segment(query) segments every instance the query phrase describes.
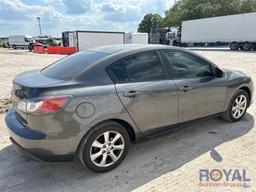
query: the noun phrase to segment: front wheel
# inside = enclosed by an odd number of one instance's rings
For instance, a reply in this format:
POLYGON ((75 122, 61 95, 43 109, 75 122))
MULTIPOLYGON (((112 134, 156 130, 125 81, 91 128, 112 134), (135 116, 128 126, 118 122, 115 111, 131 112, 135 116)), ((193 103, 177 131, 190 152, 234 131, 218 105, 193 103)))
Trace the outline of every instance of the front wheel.
POLYGON ((235 122, 240 121, 245 114, 249 105, 249 96, 247 92, 243 90, 239 90, 232 99, 227 110, 223 115, 222 118, 230 122, 235 122))
POLYGON ((100 124, 92 129, 82 141, 80 145, 79 154, 79 158, 83 165, 84 165, 94 172, 106 172, 111 170, 117 167, 124 159, 128 151, 130 138, 125 128, 121 125, 115 122, 110 121, 100 124))

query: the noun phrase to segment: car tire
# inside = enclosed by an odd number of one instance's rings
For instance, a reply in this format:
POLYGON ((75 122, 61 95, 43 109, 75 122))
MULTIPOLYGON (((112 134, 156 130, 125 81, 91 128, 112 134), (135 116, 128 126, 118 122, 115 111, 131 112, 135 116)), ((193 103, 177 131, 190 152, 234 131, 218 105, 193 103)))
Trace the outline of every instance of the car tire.
POLYGON ((232 42, 230 45, 230 49, 233 50, 238 50, 239 48, 239 43, 237 42, 232 42))
POLYGON ((253 51, 256 51, 256 44, 254 44, 256 43, 252 44, 252 47, 253 51))
POLYGON ((230 122, 237 122, 241 120, 245 114, 249 105, 249 96, 247 92, 243 90, 238 90, 236 94, 235 94, 231 100, 227 110, 222 116, 223 119, 230 122), (240 103, 239 102, 240 99, 242 99, 240 103), (243 103, 244 102, 246 103, 243 103))
POLYGON ((128 152, 129 147, 130 139, 129 135, 126 129, 121 125, 113 121, 109 121, 100 124, 93 128, 88 133, 81 142, 79 147, 78 156, 82 164, 92 171, 97 172, 106 172, 111 170, 115 168, 123 161, 126 156, 128 152))
POLYGON ((251 49, 252 47, 250 42, 245 42, 244 44, 243 42, 242 49, 244 51, 251 51, 251 49))

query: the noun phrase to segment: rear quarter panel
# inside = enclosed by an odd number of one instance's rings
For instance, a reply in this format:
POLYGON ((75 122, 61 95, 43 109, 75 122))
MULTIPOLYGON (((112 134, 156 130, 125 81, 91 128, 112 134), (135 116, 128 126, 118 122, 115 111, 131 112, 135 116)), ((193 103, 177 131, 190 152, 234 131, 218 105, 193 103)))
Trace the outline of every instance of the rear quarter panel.
POLYGON ((71 151, 76 149, 84 135, 93 127, 99 123, 107 120, 114 119, 123 120, 130 124, 134 129, 136 136, 140 137, 140 132, 136 125, 131 118, 123 106, 116 93, 114 85, 105 85, 101 86, 83 87, 84 86, 70 88, 60 89, 56 88, 47 91, 43 93, 48 96, 51 95, 72 95, 72 99, 65 108, 57 112, 50 115, 45 116, 41 116, 29 115, 28 120, 29 124, 28 126, 34 129, 38 130, 42 130, 48 135, 48 139, 62 139, 70 142, 65 144, 66 147, 70 148, 71 151), (89 104, 94 106, 94 110, 93 114, 86 117, 82 117, 77 110, 79 105, 84 104, 89 104))

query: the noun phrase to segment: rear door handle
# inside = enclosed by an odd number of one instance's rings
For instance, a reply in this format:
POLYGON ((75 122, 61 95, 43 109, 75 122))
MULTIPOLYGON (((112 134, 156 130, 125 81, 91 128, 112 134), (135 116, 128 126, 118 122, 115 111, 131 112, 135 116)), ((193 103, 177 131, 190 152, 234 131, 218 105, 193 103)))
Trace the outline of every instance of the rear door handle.
POLYGON ((193 89, 192 87, 188 86, 184 86, 178 89, 181 91, 186 92, 193 89))
POLYGON ((123 97, 136 97, 141 93, 134 91, 130 91, 126 93, 123 93, 123 97))

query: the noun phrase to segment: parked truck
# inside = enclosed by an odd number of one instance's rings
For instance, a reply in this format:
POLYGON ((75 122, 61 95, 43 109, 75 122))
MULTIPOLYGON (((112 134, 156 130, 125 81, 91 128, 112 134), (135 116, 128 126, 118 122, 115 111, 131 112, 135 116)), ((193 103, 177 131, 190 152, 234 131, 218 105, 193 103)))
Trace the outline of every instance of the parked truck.
POLYGON ((256 28, 255 24, 256 18, 256 12, 250 13, 208 18, 194 20, 184 21, 183 20, 181 29, 176 27, 166 28, 160 28, 158 33, 150 34, 150 43, 157 43, 184 47, 189 46, 209 46, 230 46, 230 50, 243 50, 245 51, 256 50, 256 28))
POLYGON ((10 47, 11 47, 15 49, 20 48, 25 49, 23 48, 28 49, 28 47, 31 41, 32 37, 33 36, 21 35, 10 35, 8 39, 9 48, 10 47))
POLYGON ((256 18, 256 12, 251 13, 241 14, 209 18, 185 21, 182 22, 181 39, 181 45, 194 45, 192 46, 201 45, 209 45, 213 46, 218 45, 223 45, 225 44, 230 45, 230 50, 238 50, 240 49, 245 51, 256 50, 256 24, 255 26, 256 18))
POLYGON ((90 48, 98 46, 113 44, 124 44, 125 42, 125 34, 124 32, 94 31, 67 31, 62 33, 63 45, 67 47, 76 47, 78 51, 82 51, 87 49, 90 48))

